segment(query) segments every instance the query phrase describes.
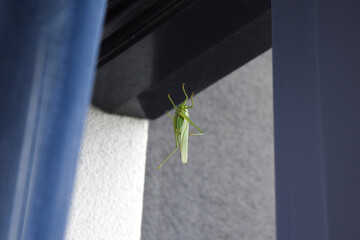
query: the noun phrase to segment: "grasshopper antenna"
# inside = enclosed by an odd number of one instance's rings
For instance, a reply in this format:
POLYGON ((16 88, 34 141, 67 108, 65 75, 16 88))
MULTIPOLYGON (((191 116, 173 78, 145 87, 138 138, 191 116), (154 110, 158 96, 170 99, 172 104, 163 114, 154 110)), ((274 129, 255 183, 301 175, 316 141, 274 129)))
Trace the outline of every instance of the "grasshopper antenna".
POLYGON ((205 77, 206 76, 210 66, 210 63, 205 70, 199 83, 196 89, 193 93, 195 94, 198 90, 201 85, 201 84, 203 81, 205 77))

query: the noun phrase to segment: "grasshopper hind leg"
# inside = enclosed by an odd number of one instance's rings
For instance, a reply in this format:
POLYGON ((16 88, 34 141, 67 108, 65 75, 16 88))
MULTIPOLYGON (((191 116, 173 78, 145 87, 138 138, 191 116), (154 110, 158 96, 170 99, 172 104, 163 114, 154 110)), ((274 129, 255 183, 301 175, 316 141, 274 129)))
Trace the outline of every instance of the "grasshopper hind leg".
POLYGON ((160 169, 161 166, 173 155, 178 148, 177 144, 175 148, 163 161, 156 169, 156 170, 160 169))

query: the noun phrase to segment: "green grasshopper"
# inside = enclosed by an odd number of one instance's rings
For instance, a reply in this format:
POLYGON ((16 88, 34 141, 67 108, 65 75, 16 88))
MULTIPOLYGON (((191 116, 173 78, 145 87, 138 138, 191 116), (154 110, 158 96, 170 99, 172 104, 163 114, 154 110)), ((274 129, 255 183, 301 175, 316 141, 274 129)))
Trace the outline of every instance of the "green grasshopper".
POLYGON ((194 104, 193 105, 193 100, 194 92, 192 93, 191 98, 191 106, 187 106, 186 103, 188 99, 188 96, 185 90, 185 83, 183 83, 182 88, 186 98, 183 103, 177 106, 175 105, 168 93, 168 97, 174 107, 176 112, 174 117, 166 111, 166 114, 170 116, 173 120, 173 125, 176 145, 174 150, 169 154, 157 168, 157 170, 169 159, 178 148, 180 153, 181 159, 184 164, 187 163, 188 157, 188 135, 202 135, 205 133, 197 127, 189 118, 189 114, 188 109, 192 108, 194 104), (195 127, 200 133, 193 133, 193 131, 189 132, 189 123, 195 127))

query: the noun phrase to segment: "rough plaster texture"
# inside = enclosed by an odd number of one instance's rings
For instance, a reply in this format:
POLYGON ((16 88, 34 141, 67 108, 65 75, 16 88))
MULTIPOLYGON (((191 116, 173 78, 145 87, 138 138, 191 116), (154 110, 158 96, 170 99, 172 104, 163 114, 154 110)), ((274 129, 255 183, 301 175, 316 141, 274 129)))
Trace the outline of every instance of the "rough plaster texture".
POLYGON ((89 113, 77 174, 73 196, 73 201, 69 217, 66 240, 98 240, 102 239, 111 240, 140 240, 141 219, 142 213, 145 166, 146 148, 148 132, 148 121, 106 114, 92 107, 89 113))
POLYGON ((178 153, 174 154, 159 171, 155 171, 156 166, 161 162, 174 147, 172 124, 171 118, 165 115, 154 121, 150 121, 145 186, 142 233, 142 240, 207 240, 212 239, 271 240, 275 239, 274 169, 273 132, 272 83, 272 56, 270 50, 199 94, 194 99, 195 106, 190 112, 191 119, 201 129, 205 131, 205 136, 190 136, 189 161, 186 165, 182 164, 178 153))

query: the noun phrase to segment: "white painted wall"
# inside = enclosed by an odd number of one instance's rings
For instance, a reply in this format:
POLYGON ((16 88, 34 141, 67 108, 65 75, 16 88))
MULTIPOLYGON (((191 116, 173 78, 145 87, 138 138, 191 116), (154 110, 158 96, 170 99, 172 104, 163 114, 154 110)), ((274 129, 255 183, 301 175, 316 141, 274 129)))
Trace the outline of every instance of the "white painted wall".
POLYGON ((89 112, 76 178, 72 205, 69 216, 65 240, 98 240, 102 239, 111 240, 140 240, 141 234, 141 223, 143 200, 146 151, 148 132, 148 121, 138 119, 107 114, 92 107, 89 112))

